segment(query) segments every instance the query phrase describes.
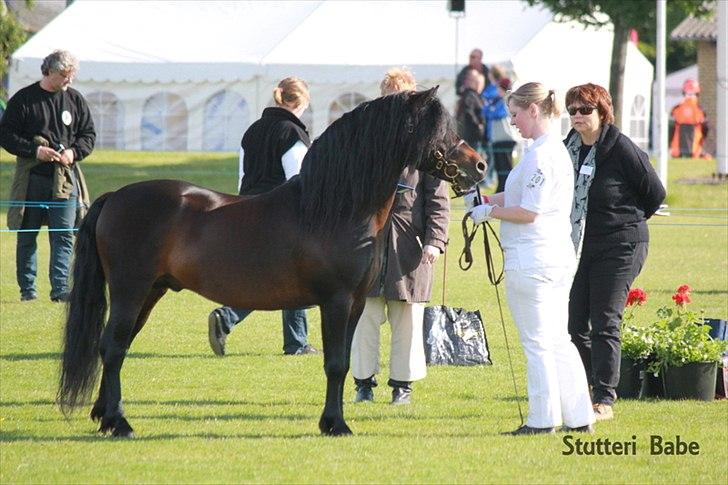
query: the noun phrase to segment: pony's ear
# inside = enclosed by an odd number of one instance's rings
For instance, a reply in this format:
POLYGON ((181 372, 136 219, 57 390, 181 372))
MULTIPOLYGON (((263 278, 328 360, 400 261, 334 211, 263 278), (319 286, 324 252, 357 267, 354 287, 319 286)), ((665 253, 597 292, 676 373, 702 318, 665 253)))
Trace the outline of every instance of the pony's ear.
POLYGON ((416 111, 424 106, 426 103, 435 98, 439 87, 438 85, 430 89, 424 91, 413 93, 408 100, 408 104, 412 107, 413 111, 416 111))

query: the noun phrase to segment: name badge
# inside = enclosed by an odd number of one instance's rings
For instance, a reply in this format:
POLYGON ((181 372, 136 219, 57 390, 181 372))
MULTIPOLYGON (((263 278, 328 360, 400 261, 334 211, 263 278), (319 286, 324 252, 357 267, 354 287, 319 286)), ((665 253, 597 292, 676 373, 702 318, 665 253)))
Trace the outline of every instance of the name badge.
POLYGON ((580 169, 579 173, 587 176, 592 174, 594 170, 594 168, 593 166, 589 166, 583 165, 580 169))

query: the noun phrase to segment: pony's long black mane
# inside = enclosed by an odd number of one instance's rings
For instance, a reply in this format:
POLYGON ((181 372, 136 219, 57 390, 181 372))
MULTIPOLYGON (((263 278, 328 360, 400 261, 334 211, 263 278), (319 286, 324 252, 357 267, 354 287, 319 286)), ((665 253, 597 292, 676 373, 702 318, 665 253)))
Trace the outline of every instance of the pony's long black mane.
POLYGON ((302 188, 301 205, 304 227, 310 230, 332 232, 345 223, 365 220, 381 208, 394 191, 400 175, 407 164, 415 165, 455 136, 450 116, 434 94, 434 89, 423 93, 404 92, 365 102, 333 123, 312 145, 304 159, 300 173, 302 188))

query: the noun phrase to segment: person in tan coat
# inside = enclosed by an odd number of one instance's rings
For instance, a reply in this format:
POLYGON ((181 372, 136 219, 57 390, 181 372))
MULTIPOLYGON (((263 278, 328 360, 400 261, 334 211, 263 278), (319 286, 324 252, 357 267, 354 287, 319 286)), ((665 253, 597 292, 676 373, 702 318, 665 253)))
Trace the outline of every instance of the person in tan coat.
MULTIPOLYGON (((392 389, 392 404, 407 404, 411 402, 412 382, 423 379, 426 375, 423 335, 424 304, 430 299, 432 285, 433 265, 447 244, 450 205, 447 184, 412 167, 407 167, 402 174, 401 184, 413 188, 396 196, 392 210, 386 250, 380 272, 371 289, 353 337, 351 356, 351 367, 356 386, 356 402, 373 401, 374 395, 373 388, 377 386, 376 376, 380 371, 380 326, 388 320, 392 329, 389 385, 392 389)), ((408 90, 415 90, 415 78, 409 70, 394 67, 387 72, 380 86, 382 96, 408 90)))

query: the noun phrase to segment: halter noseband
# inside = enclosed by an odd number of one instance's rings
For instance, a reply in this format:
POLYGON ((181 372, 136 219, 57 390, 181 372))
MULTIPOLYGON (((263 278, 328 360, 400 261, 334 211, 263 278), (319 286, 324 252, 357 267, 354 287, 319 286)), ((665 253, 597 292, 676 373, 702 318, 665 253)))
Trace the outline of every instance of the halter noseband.
POLYGON ((435 151, 433 155, 434 159, 434 167, 431 173, 438 172, 444 175, 452 185, 453 189, 457 196, 463 195, 465 192, 456 181, 456 177, 460 171, 459 166, 450 160, 452 156, 465 141, 461 139, 458 143, 447 151, 444 155, 439 149, 435 151))

